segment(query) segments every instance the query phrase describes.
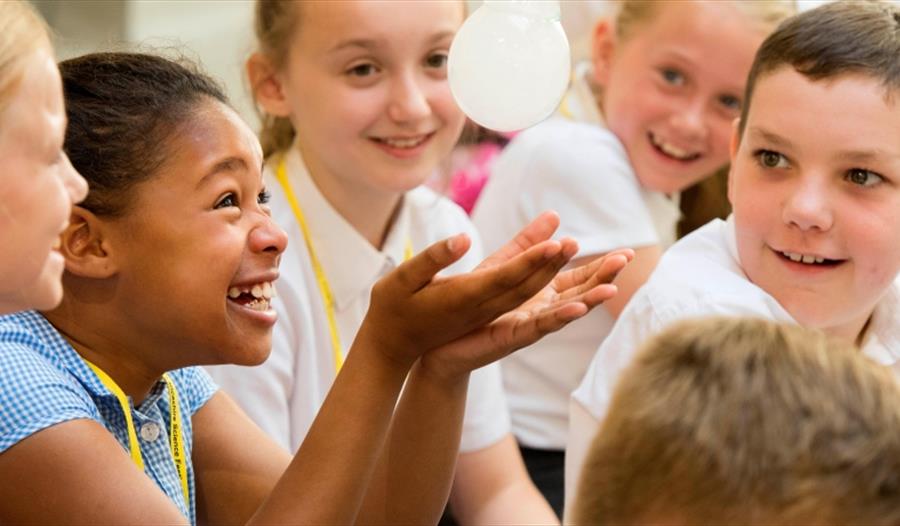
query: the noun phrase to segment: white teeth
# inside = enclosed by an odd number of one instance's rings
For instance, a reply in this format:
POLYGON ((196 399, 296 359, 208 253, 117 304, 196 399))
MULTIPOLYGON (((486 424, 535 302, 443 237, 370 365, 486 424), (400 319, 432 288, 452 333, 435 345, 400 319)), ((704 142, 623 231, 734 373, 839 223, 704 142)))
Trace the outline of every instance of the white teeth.
POLYGON ((246 307, 256 311, 266 311, 270 309, 270 304, 269 300, 265 299, 257 299, 244 305, 246 307))
POLYGON ((654 145, 655 145, 668 155, 683 160, 695 157, 696 154, 692 154, 687 151, 665 142, 660 141, 654 134, 650 134, 651 139, 654 145))
POLYGON ((784 256, 795 262, 801 262, 805 264, 820 264, 825 262, 825 258, 811 255, 805 255, 797 253, 785 252, 781 252, 784 256))
POLYGON ((426 136, 422 136, 414 138, 387 138, 381 139, 383 142, 393 147, 400 148, 412 148, 419 145, 425 140, 426 136))
POLYGON ((258 300, 261 299, 269 300, 275 296, 274 287, 271 282, 263 282, 252 285, 252 287, 245 287, 239 288, 234 286, 229 289, 227 294, 229 298, 234 299, 238 298, 242 294, 249 294, 258 300))

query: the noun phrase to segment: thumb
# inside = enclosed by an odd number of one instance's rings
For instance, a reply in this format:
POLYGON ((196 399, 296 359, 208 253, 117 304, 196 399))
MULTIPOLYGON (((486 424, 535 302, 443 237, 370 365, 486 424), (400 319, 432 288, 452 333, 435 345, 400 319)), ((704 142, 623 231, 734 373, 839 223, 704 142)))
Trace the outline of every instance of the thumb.
POLYGON ((438 272, 457 261, 467 252, 471 245, 471 240, 467 234, 460 234, 435 243, 399 266, 393 273, 401 286, 406 290, 412 292, 419 290, 430 282, 438 272))

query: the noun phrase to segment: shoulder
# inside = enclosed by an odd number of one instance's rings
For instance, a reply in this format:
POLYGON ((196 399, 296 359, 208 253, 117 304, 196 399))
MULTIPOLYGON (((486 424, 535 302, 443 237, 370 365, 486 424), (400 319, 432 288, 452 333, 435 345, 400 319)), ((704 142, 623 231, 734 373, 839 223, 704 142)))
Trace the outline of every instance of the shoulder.
POLYGON ((86 418, 100 421, 100 414, 90 395, 78 380, 68 369, 64 359, 57 355, 54 348, 55 342, 48 338, 47 329, 40 323, 41 317, 38 313, 29 312, 0 317, 0 380, 0 452, 39 430, 64 421, 80 418, 86 418))
POLYGON ((180 401, 189 414, 193 414, 203 406, 213 395, 218 389, 217 385, 206 371, 200 367, 187 367, 170 372, 169 375, 178 392, 180 401))

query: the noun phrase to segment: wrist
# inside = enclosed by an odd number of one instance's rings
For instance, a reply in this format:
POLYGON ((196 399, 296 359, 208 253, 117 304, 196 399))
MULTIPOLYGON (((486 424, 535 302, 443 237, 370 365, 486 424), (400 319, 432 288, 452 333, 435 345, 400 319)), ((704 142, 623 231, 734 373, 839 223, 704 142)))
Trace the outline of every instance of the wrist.
POLYGON ((364 320, 351 347, 356 352, 365 352, 385 367, 396 372, 402 372, 405 376, 416 362, 416 357, 405 351, 403 346, 381 335, 364 320))

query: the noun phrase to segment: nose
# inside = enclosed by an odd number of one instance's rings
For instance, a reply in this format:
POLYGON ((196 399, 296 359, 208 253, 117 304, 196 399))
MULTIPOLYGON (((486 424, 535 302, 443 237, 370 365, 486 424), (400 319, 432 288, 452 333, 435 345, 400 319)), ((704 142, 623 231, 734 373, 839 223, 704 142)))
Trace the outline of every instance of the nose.
POLYGON ((783 219, 786 224, 795 226, 804 231, 827 231, 832 227, 834 218, 830 205, 830 199, 828 195, 828 190, 823 182, 808 176, 801 176, 787 198, 783 206, 783 219))
POLYGON ((77 203, 81 201, 87 196, 88 190, 88 185, 86 181, 81 175, 71 164, 66 155, 61 171, 61 177, 65 188, 68 193, 72 203, 77 203))
POLYGON ((426 117, 432 113, 424 83, 428 80, 421 79, 413 72, 400 72, 392 84, 388 109, 388 115, 393 121, 401 123, 410 122, 426 117))
POLYGON ((702 141, 707 138, 709 130, 705 105, 703 100, 699 97, 692 97, 686 101, 684 105, 670 117, 670 121, 672 126, 677 133, 687 140, 698 141, 702 141))
POLYGON ((277 256, 285 251, 287 244, 287 236, 286 232, 276 225, 269 215, 260 212, 260 219, 252 228, 249 235, 249 247, 252 252, 277 256))

